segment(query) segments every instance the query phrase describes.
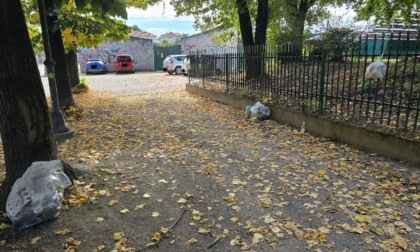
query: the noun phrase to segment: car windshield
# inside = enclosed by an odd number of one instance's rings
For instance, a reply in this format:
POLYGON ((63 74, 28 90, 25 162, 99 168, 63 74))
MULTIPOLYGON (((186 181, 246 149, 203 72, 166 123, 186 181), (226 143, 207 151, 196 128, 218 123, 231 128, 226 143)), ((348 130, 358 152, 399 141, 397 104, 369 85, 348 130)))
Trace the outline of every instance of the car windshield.
POLYGON ((117 61, 120 62, 131 62, 131 57, 129 56, 118 56, 118 57, 117 61))

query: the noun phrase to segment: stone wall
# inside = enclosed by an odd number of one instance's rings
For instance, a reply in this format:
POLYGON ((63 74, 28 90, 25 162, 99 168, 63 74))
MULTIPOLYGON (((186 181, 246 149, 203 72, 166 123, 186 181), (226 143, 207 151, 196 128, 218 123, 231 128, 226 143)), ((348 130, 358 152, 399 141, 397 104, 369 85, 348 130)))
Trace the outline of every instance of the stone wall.
POLYGON ((131 38, 131 39, 123 42, 119 42, 109 41, 103 43, 99 45, 97 49, 93 49, 85 48, 80 49, 79 55, 80 73, 86 73, 85 69, 86 63, 89 58, 96 59, 100 58, 104 61, 106 65, 109 72, 114 72, 115 70, 114 58, 119 54, 129 54, 133 59, 135 67, 135 71, 154 71, 154 61, 153 42, 151 39, 131 38))

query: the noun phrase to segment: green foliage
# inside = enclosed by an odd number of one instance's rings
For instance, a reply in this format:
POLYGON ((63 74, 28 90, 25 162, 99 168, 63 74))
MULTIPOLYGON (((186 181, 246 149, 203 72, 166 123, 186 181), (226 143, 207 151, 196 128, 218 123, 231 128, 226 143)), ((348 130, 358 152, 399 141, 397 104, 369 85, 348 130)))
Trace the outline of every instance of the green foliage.
POLYGON ((73 93, 85 93, 89 92, 90 89, 89 84, 86 78, 84 77, 83 76, 80 80, 80 83, 75 86, 72 90, 73 93))
POLYGON ((132 28, 133 31, 140 31, 141 30, 137 25, 133 25, 132 28))
POLYGON ((420 24, 420 5, 418 0, 362 0, 358 0, 353 3, 353 7, 357 13, 357 20, 367 20, 371 18, 371 17, 375 17, 375 23, 380 24, 390 24, 394 20, 402 23, 406 25, 415 24, 420 24))
POLYGON ((329 17, 326 7, 335 4, 340 4, 343 2, 339 0, 273 0, 271 3, 270 10, 269 31, 267 35, 269 43, 273 44, 300 43, 309 35, 305 32, 304 28, 316 24, 329 17))
POLYGON ((127 20, 127 15, 126 6, 125 2, 121 0, 53 0, 58 9, 63 7, 67 7, 74 4, 77 9, 88 9, 90 8, 97 11, 100 11, 103 16, 107 14, 114 17, 120 17, 127 20))
POLYGON ((42 35, 40 30, 36 26, 28 24, 28 32, 31 40, 32 46, 34 51, 37 55, 42 53, 44 49, 42 41, 42 35))
POLYGON ((174 46, 174 43, 171 43, 166 40, 163 40, 161 44, 162 47, 169 47, 174 46))
MULTIPOLYGON (((53 29, 61 29, 66 50, 76 50, 80 47, 88 47, 92 48, 103 42, 104 40, 111 39, 118 41, 128 38, 131 28, 125 25, 123 21, 112 17, 119 10, 113 11, 100 8, 94 8, 94 5, 84 3, 80 1, 76 3, 66 0, 55 2, 57 6, 62 6, 53 12, 58 16, 59 21, 53 29)), ((37 5, 35 0, 27 0, 22 3, 25 11, 26 19, 29 25, 39 27, 39 16, 37 12, 37 5)), ((90 3, 90 0, 85 1, 90 3)), ((34 46, 34 50, 37 51, 37 50, 34 46)))

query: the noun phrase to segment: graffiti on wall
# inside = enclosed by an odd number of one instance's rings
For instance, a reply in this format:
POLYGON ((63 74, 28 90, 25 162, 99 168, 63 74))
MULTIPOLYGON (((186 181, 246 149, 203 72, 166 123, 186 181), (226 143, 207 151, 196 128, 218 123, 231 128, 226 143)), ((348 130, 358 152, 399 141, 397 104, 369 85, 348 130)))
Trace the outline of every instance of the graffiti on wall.
POLYGON ((231 54, 238 53, 238 47, 236 46, 231 46, 217 45, 215 46, 209 46, 201 50, 187 50, 186 49, 185 54, 189 55, 200 54, 212 55, 225 54, 231 54))
POLYGON ((115 71, 115 57, 119 54, 128 54, 132 57, 135 68, 135 71, 149 71, 154 70, 154 58, 153 45, 152 40, 142 39, 137 39, 133 40, 129 40, 122 42, 108 41, 99 45, 97 49, 93 49, 85 48, 80 49, 79 54, 80 71, 85 74, 85 67, 88 59, 101 59, 106 65, 108 71, 111 72, 115 71))

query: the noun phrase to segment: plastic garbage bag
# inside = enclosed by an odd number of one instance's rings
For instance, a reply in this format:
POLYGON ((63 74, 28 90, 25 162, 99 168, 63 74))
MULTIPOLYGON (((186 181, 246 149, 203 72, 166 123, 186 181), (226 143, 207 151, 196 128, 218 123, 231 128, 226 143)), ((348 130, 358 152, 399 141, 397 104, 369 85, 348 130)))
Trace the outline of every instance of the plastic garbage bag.
POLYGON ((34 162, 26 171, 21 178, 17 179, 12 188, 7 200, 6 207, 7 214, 13 223, 12 228, 18 230, 58 217, 62 208, 63 194, 58 191, 58 188, 65 188, 71 185, 71 181, 63 172, 60 159, 59 160, 47 161, 34 162))
POLYGON ((365 74, 366 78, 374 79, 374 80, 376 79, 385 77, 386 73, 386 66, 384 62, 382 62, 382 56, 381 59, 373 63, 372 63, 367 67, 366 72, 365 74))
POLYGON ((259 102, 258 102, 253 106, 247 106, 246 110, 248 117, 252 118, 256 118, 260 120, 264 120, 269 118, 270 114, 270 109, 259 102))

